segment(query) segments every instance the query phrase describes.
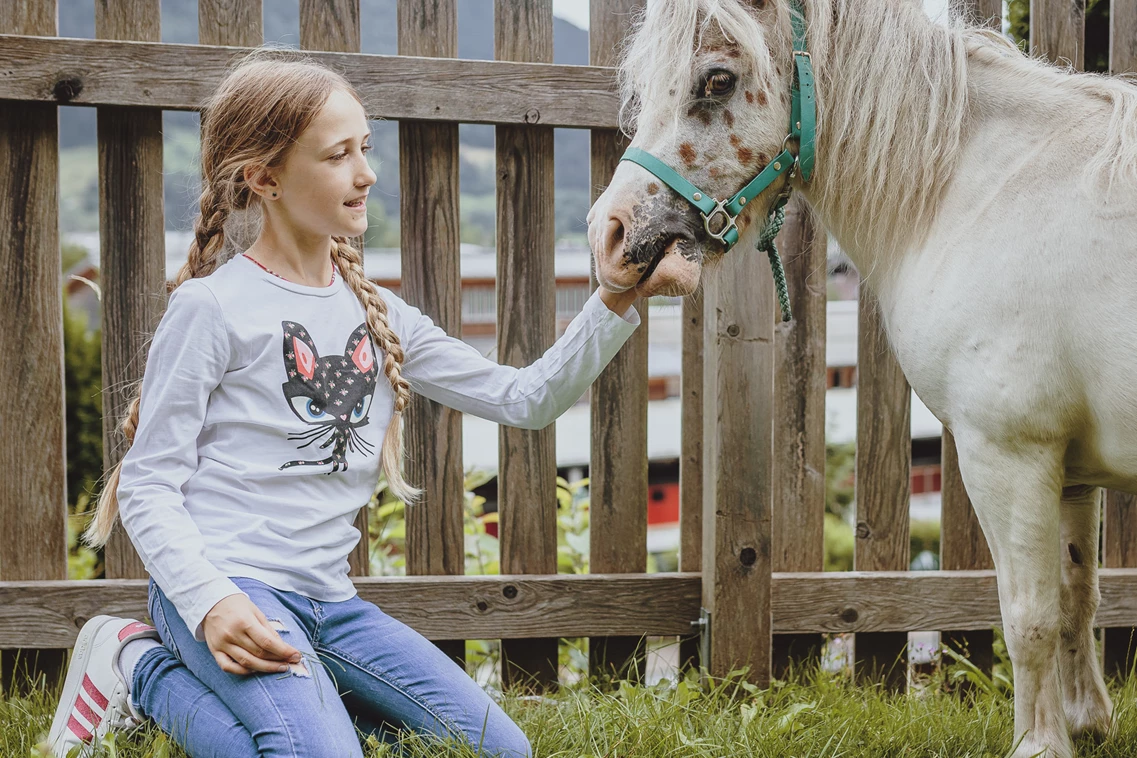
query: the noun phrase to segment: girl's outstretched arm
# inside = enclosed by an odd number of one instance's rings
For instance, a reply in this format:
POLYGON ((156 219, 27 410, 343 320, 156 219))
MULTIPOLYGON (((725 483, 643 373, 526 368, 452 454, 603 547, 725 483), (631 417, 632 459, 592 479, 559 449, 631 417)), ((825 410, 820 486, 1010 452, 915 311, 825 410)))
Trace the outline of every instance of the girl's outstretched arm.
POLYGON ((485 358, 473 347, 448 335, 428 317, 387 290, 380 288, 380 293, 389 305, 389 320, 402 342, 406 356, 402 373, 416 392, 455 409, 502 424, 529 429, 540 429, 550 424, 580 398, 639 325, 639 314, 630 306, 621 317, 602 302, 600 289, 594 292, 560 338, 535 362, 524 368, 504 366, 485 358))

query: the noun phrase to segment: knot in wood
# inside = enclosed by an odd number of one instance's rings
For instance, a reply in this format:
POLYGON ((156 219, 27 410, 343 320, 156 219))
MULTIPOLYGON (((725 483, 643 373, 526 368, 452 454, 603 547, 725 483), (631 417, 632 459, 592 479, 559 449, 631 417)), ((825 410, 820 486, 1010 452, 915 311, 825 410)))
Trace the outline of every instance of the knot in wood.
POLYGON ((475 603, 478 610, 484 612, 489 608, 488 603, 484 600, 479 600, 475 603))
POLYGON ((513 599, 517 597, 518 593, 516 586, 512 585, 506 585, 503 589, 503 596, 508 599, 513 599))
POLYGON ((868 524, 863 521, 861 521, 856 524, 855 534, 858 539, 868 539, 871 535, 871 530, 868 524))
POLYGON ((524 115, 524 122, 528 124, 535 124, 539 122, 540 118, 539 110, 535 108, 530 108, 524 115))
POLYGON ((853 608, 845 608, 839 614, 839 618, 844 622, 850 624, 855 623, 859 617, 859 613, 853 608))
POLYGON ((72 75, 70 76, 64 76, 57 80, 52 89, 53 96, 59 102, 68 102, 79 96, 83 89, 83 83, 81 78, 77 76, 72 75))
POLYGON ((741 331, 739 326, 735 324, 732 324, 727 327, 726 331, 728 336, 732 337, 738 337, 741 331))
POLYGON ((751 547, 745 547, 740 554, 740 561, 742 565, 748 567, 753 566, 756 561, 757 555, 756 550, 751 547))

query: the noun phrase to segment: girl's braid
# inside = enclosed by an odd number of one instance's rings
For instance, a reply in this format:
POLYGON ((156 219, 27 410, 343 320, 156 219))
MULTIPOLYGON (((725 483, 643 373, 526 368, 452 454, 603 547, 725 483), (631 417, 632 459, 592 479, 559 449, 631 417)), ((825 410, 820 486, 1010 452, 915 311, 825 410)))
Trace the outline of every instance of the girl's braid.
POLYGON ((394 414, 384 439, 382 457, 383 466, 391 492, 408 503, 421 495, 421 491, 406 482, 402 474, 403 447, 402 432, 402 417, 412 398, 410 386, 401 373, 405 355, 398 336, 389 324, 387 303, 379 296, 374 285, 364 274, 362 255, 344 237, 334 237, 333 252, 345 281, 361 301, 366 311, 368 331, 384 354, 384 372, 395 394, 394 414))
MULTIPOLYGON (((200 197, 200 214, 195 221, 195 236, 190 245, 186 263, 181 268, 175 282, 175 288, 188 279, 205 276, 217 268, 224 242, 224 224, 229 214, 229 208, 224 200, 224 196, 207 183, 200 197)), ((107 480, 101 493, 95 515, 83 535, 84 543, 93 548, 103 547, 109 539, 114 523, 118 516, 117 492, 122 464, 121 458, 107 475, 107 480)), ((141 379, 135 384, 133 397, 121 423, 120 428, 129 446, 133 443, 138 427, 142 384, 141 379)))

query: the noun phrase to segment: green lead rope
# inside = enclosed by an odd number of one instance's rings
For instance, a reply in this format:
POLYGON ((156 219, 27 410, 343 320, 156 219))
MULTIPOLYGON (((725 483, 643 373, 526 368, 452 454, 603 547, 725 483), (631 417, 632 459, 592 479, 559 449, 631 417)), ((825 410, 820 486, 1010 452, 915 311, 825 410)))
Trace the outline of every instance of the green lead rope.
POLYGON ((756 250, 767 253, 770 261, 773 279, 782 315, 782 322, 788 322, 793 320, 785 272, 775 241, 785 221, 785 204, 779 201, 772 210, 756 244, 756 250))

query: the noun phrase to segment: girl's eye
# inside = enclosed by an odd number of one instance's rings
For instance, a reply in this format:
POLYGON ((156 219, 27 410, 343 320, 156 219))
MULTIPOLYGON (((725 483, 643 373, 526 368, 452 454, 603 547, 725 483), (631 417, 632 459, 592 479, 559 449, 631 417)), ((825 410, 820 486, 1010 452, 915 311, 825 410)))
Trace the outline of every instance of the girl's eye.
POLYGON ((734 90, 736 82, 735 76, 729 72, 725 71, 717 71, 710 74, 705 80, 703 91, 703 95, 706 97, 722 98, 730 94, 734 90))
MULTIPOLYGON (((344 159, 348 154, 347 152, 343 152, 330 157, 334 160, 339 161, 344 159)), ((360 148, 362 153, 366 153, 372 149, 372 145, 364 145, 360 148)))
POLYGON ((325 418, 330 418, 321 405, 314 399, 304 396, 296 396, 291 399, 292 406, 301 418, 308 421, 318 421, 325 418))

